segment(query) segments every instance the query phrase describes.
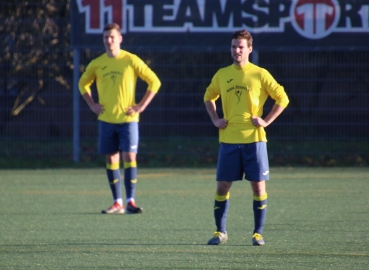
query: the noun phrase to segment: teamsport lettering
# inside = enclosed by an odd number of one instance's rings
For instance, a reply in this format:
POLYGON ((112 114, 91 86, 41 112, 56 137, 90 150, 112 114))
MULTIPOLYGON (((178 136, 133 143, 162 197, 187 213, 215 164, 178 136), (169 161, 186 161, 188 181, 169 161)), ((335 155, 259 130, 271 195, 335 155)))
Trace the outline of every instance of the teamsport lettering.
POLYGON ((246 0, 164 0, 160 1, 154 0, 76 0, 80 14, 85 14, 85 32, 91 34, 95 33, 100 35, 106 22, 117 22, 122 28, 122 33, 133 32, 221 32, 229 32, 245 28, 254 33, 265 33, 269 32, 280 33, 284 32, 287 25, 291 25, 298 34, 309 39, 319 39, 327 36, 335 32, 353 32, 357 33, 369 32, 369 0, 363 0, 266 0, 262 1, 246 0))

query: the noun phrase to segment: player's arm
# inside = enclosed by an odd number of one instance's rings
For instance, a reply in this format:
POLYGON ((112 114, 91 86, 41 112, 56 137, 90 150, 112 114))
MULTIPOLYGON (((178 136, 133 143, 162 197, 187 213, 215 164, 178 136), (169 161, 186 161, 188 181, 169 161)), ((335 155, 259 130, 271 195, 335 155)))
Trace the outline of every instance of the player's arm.
POLYGON ((142 98, 139 103, 138 103, 133 106, 129 107, 126 113, 128 115, 134 115, 135 113, 139 113, 143 112, 150 103, 156 94, 156 92, 149 90, 147 90, 145 94, 142 98))
POLYGON ((147 86, 148 91, 150 91, 156 93, 158 92, 161 86, 161 82, 156 74, 136 55, 132 55, 131 58, 131 62, 137 76, 141 79, 147 83, 148 87, 147 86))
POLYGON ((204 101, 206 109, 214 125, 218 128, 223 129, 227 127, 228 122, 227 120, 223 118, 219 118, 219 117, 216 111, 216 100, 218 99, 220 95, 218 83, 218 71, 213 77, 211 82, 209 86, 207 88, 204 95, 204 101))
POLYGON ((134 115, 135 113, 139 113, 143 112, 150 103, 159 90, 161 86, 161 82, 157 76, 140 58, 133 54, 132 59, 132 64, 138 77, 147 83, 148 87, 146 93, 142 98, 139 103, 138 103, 133 106, 129 107, 126 113, 128 115, 134 115))
POLYGON ((91 89, 90 87, 95 79, 95 68, 92 62, 87 67, 85 71, 82 75, 80 79, 78 84, 79 90, 83 98, 89 107, 95 114, 99 115, 104 112, 104 108, 101 104, 95 103, 91 94, 91 89))
POLYGON ((262 77, 261 76, 262 84, 265 88, 271 97, 271 98, 275 100, 275 103, 268 115, 263 119, 259 117, 252 117, 252 123, 256 126, 268 127, 284 110, 288 106, 289 100, 283 86, 279 85, 268 71, 263 70, 262 77))
POLYGON ((265 127, 269 126, 280 114, 284 111, 285 107, 283 107, 277 104, 275 104, 272 108, 268 115, 263 119, 259 117, 253 116, 252 119, 253 124, 258 127, 258 126, 265 127))
POLYGON ((104 107, 100 104, 95 102, 92 97, 91 92, 87 92, 83 94, 82 95, 82 96, 85 101, 91 110, 93 112, 98 115, 102 114, 104 111, 104 107))
POLYGON ((216 111, 216 106, 215 101, 209 100, 207 101, 205 101, 205 106, 208 113, 214 125, 218 128, 223 129, 227 127, 227 125, 228 121, 227 120, 223 118, 219 118, 219 117, 216 111))

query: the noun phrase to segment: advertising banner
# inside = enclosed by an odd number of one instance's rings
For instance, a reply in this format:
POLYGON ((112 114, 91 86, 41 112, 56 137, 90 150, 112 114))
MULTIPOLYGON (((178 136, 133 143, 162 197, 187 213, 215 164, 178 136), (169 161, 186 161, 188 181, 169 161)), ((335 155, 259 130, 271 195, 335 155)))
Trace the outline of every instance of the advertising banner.
POLYGON ((102 32, 105 25, 111 22, 118 23, 121 27, 125 45, 159 47, 205 47, 212 48, 229 46, 232 33, 237 30, 246 29, 251 32, 257 45, 258 49, 268 48, 323 49, 329 48, 364 49, 369 46, 369 0, 71 0, 71 43, 72 47, 102 47, 102 32))

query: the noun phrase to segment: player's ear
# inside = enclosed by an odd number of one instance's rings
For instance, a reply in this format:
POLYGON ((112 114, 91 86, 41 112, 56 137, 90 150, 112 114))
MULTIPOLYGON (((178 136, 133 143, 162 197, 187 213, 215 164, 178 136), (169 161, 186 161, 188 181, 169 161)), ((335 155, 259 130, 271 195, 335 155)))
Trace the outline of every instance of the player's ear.
POLYGON ((251 46, 247 49, 249 49, 249 53, 251 53, 253 51, 253 47, 251 46))

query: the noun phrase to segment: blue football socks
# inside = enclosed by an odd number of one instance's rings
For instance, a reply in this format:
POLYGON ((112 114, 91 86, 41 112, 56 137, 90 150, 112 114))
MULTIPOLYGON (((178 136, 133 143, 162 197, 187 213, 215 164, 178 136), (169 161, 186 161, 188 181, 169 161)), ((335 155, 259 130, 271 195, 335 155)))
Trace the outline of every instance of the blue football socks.
POLYGON ((262 234, 262 232, 264 225, 266 217, 267 207, 267 193, 263 194, 265 195, 259 196, 254 196, 253 199, 254 222, 255 227, 254 228, 254 233, 262 234))
POLYGON ((127 201, 134 200, 137 180, 137 164, 136 160, 131 162, 124 162, 124 182, 126 193, 126 199, 127 201))
POLYGON ((219 196, 218 194, 215 194, 214 211, 215 225, 216 223, 217 231, 220 232, 225 233, 226 231, 226 221, 229 205, 229 201, 230 193, 228 192, 227 194, 223 196, 219 196))
POLYGON ((107 176, 112 193, 114 201, 116 201, 120 199, 122 199, 121 181, 121 177, 119 165, 119 161, 118 163, 110 164, 106 163, 106 168, 107 176))

